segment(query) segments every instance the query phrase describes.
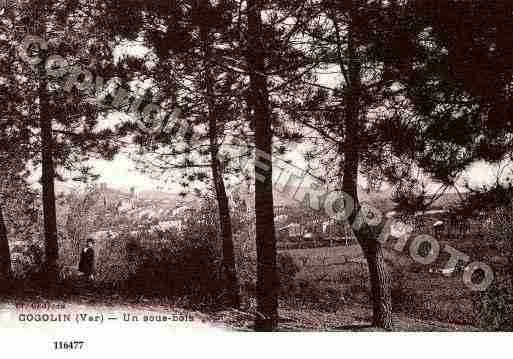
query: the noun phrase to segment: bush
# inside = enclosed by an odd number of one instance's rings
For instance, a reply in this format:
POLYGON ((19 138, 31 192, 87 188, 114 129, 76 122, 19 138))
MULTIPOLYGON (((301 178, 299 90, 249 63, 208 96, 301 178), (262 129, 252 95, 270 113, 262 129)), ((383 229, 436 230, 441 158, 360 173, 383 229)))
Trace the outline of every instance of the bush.
POLYGON ((345 301, 345 297, 342 291, 342 289, 323 284, 320 282, 315 282, 309 279, 301 279, 292 283, 285 299, 291 307, 328 312, 335 312, 341 308, 345 301))
POLYGON ((511 207, 506 208, 502 207, 491 213, 488 221, 488 225, 486 225, 486 237, 492 239, 496 246, 501 252, 502 255, 509 257, 513 257, 513 208, 511 207))
POLYGON ((211 228, 207 228, 200 225, 196 225, 186 231, 186 235, 182 238, 169 233, 161 233, 159 239, 144 242, 133 238, 127 243, 126 248, 128 262, 133 269, 125 283, 125 289, 131 294, 154 296, 165 296, 173 298, 187 297, 191 304, 198 304, 213 301, 222 295, 223 287, 221 272, 221 257, 216 232, 211 228))
POLYGON ((235 252, 237 272, 240 288, 243 296, 254 295, 256 288, 256 246, 254 236, 254 231, 252 234, 248 229, 248 232, 240 232, 235 235, 235 252))
POLYGON ((513 290, 512 285, 513 281, 511 268, 513 265, 513 210, 511 206, 509 207, 501 207, 492 212, 487 222, 486 231, 487 238, 490 238, 498 251, 498 258, 504 260, 494 268, 496 276, 494 283, 487 290, 476 297, 474 303, 478 317, 479 324, 483 329, 492 330, 513 330, 513 318, 511 314, 513 310, 513 290))
MULTIPOLYGON (((241 289, 243 293, 252 296, 256 294, 257 263, 256 258, 256 248, 252 236, 246 235, 238 235, 236 242, 236 250, 237 272, 241 289)), ((287 296, 291 288, 294 284, 294 280, 301 268, 295 260, 293 256, 288 253, 279 252, 277 255, 277 271, 280 284, 280 296, 287 296)))
POLYGON ((466 292, 462 293, 461 289, 442 287, 443 294, 431 289, 426 290, 418 286, 417 281, 421 280, 430 281, 429 277, 425 278, 417 276, 409 267, 392 271, 391 292, 393 312, 402 313, 415 318, 425 320, 434 320, 448 323, 464 325, 475 325, 475 314, 472 307, 472 301, 468 298, 466 292))
POLYGON ((474 303, 476 311, 478 314, 478 325, 485 330, 500 331, 513 331, 513 318, 512 314, 513 310, 513 293, 509 284, 501 283, 500 284, 494 283, 485 292, 478 295, 474 303))
POLYGON ((407 288, 406 283, 406 277, 403 271, 396 270, 391 273, 391 295, 393 311, 396 312, 404 312, 408 313, 412 310, 420 309, 415 307, 420 303, 416 303, 416 299, 413 292, 407 288))
MULTIPOLYGON (((299 266, 291 255, 287 253, 278 253, 277 258, 277 270, 279 282, 279 290, 280 296, 286 296, 294 284, 294 279, 300 270, 299 266)), ((244 258, 243 262, 239 261, 238 268, 239 281, 242 289, 244 291, 251 295, 255 295, 256 287, 256 280, 257 276, 256 273, 257 265, 256 256, 251 255, 244 258)))
POLYGON ((41 277, 44 258, 44 253, 42 249, 38 244, 33 243, 28 245, 22 250, 15 253, 13 263, 12 262, 14 275, 17 279, 31 281, 40 281, 41 277))

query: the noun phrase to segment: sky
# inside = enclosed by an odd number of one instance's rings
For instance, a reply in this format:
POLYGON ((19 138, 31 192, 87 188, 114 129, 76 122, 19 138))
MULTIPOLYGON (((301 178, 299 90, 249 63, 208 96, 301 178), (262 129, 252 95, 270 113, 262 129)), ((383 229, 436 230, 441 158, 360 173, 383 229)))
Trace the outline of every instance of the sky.
POLYGON ((135 165, 131 159, 130 160, 126 154, 119 154, 113 161, 97 160, 91 161, 95 171, 97 173, 101 176, 98 182, 105 183, 110 187, 123 190, 128 190, 132 187, 135 187, 139 191, 155 190, 159 187, 170 187, 166 190, 173 192, 178 192, 178 187, 175 188, 171 185, 166 185, 166 183, 152 179, 150 176, 143 174, 136 170, 135 165))
MULTIPOLYGON (((150 178, 150 176, 140 173, 136 170, 133 161, 125 154, 119 154, 113 161, 95 160, 91 162, 94 167, 96 173, 100 175, 98 182, 107 184, 110 187, 123 190, 128 190, 133 186, 139 191, 157 190, 158 189, 168 192, 178 193, 180 190, 180 185, 165 182, 150 178)), ((478 186, 486 184, 493 184, 497 171, 497 166, 491 165, 481 161, 474 164, 461 176, 462 180, 467 179, 472 186, 478 186)))
MULTIPOLYGON (((91 160, 90 163, 94 169, 95 173, 100 175, 98 182, 107 184, 109 187, 127 191, 132 187, 139 191, 159 190, 169 192, 178 193, 181 189, 178 184, 155 179, 136 170, 135 165, 126 153, 119 153, 113 161, 97 160, 91 160)), ((478 162, 469 167, 461 178, 463 185, 463 180, 467 179, 472 186, 477 186, 493 183, 497 171, 497 167, 483 162, 478 162)), ((139 43, 133 42, 126 42, 116 49, 114 56, 117 59, 127 54, 140 57, 147 55, 150 51, 145 47, 139 43)), ((325 73, 318 73, 318 82, 326 86, 333 87, 342 80, 339 75, 335 75, 336 72, 328 68, 325 73)), ((114 126, 120 120, 115 116, 103 121, 103 126, 110 127, 114 126)), ((294 154, 293 162, 297 167, 301 167, 305 164, 300 154, 294 154)), ((70 181, 63 184, 57 184, 57 190, 77 187, 70 181)), ((35 184, 40 175, 40 171, 35 171, 33 178, 35 184)), ((433 186, 432 191, 436 191, 437 186, 433 186)))

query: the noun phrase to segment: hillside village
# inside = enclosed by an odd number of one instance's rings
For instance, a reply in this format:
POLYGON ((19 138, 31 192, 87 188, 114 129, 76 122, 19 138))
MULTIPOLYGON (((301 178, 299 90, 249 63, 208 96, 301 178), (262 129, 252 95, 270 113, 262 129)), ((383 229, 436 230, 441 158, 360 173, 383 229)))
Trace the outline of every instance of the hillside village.
MULTIPOLYGON (((68 222, 73 210, 73 202, 91 202, 87 211, 91 215, 95 215, 102 218, 84 226, 82 236, 87 236, 99 241, 119 236, 124 232, 134 236, 144 233, 172 231, 179 235, 186 226, 187 221, 194 219, 197 213, 206 203, 204 199, 192 196, 183 196, 172 193, 157 191, 144 191, 138 192, 134 189, 127 191, 110 188, 105 184, 99 184, 89 191, 79 195, 72 193, 61 193, 58 210, 62 223, 68 222)), ((275 192, 275 219, 279 248, 305 248, 357 244, 354 236, 345 221, 338 221, 319 211, 309 208, 307 195, 301 203, 290 189, 275 192)), ((436 200, 427 211, 415 214, 417 231, 420 224, 424 233, 435 234, 433 223, 442 221, 447 231, 459 224, 451 223, 447 215, 452 207, 457 205, 459 198, 455 193, 448 193, 436 200)), ((373 205, 389 218, 397 216, 396 205, 391 198, 391 193, 386 191, 370 193, 362 188, 359 194, 362 201, 373 205)), ((245 217, 247 222, 254 215, 251 210, 254 196, 250 189, 240 186, 230 192, 230 202, 239 204, 232 207, 237 217, 245 217)))
MULTIPOLYGON (((136 192, 134 188, 129 192, 113 189, 104 184, 100 184, 90 192, 78 197, 79 200, 89 196, 94 203, 91 207, 91 212, 98 211, 103 213, 105 221, 92 227, 87 235, 95 239, 102 240, 106 235, 113 237, 117 236, 123 231, 129 229, 130 234, 135 235, 139 232, 159 230, 163 231, 174 230, 181 231, 185 222, 200 206, 199 200, 189 198, 185 199, 178 195, 156 191, 136 192)), ((70 209, 70 196, 64 195, 62 199, 62 214, 70 209)))

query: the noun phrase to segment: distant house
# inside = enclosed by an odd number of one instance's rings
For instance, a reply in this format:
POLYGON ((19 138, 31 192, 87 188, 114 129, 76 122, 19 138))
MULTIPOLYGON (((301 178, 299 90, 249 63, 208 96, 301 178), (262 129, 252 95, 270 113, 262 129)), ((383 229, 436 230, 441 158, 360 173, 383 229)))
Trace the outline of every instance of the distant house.
POLYGON ((286 215, 289 211, 289 208, 287 206, 279 205, 274 207, 274 212, 278 217, 282 215, 286 215))
POLYGON ((322 223, 322 232, 324 235, 331 236, 329 235, 343 236, 347 234, 347 225, 346 221, 344 221, 330 219, 330 220, 326 221, 322 223))
POLYGON ((135 206, 135 202, 132 200, 123 200, 125 201, 121 201, 118 206, 118 211, 121 213, 125 213, 130 211, 136 208, 135 206))
POLYGON ((332 220, 330 220, 322 223, 322 233, 326 235, 335 234, 336 234, 338 230, 338 226, 336 222, 332 220))
POLYGON ((11 253, 15 253, 18 252, 22 253, 28 246, 27 242, 22 240, 16 240, 10 242, 11 253))
POLYGON ((288 215, 282 214, 277 216, 276 216, 274 220, 275 220, 275 223, 282 223, 287 221, 288 219, 288 215))
POLYGON ((386 218, 393 218, 398 215, 398 212, 396 211, 388 211, 385 215, 386 218))
POLYGON ((155 220, 159 218, 159 211, 153 208, 146 208, 138 213, 138 218, 141 220, 145 219, 146 220, 155 220))
POLYGON ((118 236, 120 234, 116 232, 111 230, 103 230, 101 231, 94 232, 90 234, 89 233, 89 237, 93 239, 98 242, 104 241, 107 239, 114 238, 118 236))
POLYGON ((449 211, 448 210, 438 209, 433 209, 435 210, 419 211, 415 212, 415 217, 421 216, 428 217, 436 217, 437 215, 441 215, 449 213, 449 211))
POLYGON ((304 240, 309 241, 319 238, 320 237, 316 234, 311 232, 306 232, 302 237, 304 240))
POLYGON ((300 224, 296 223, 290 223, 290 224, 284 227, 278 229, 278 234, 280 239, 297 239, 301 237, 301 228, 300 224))
POLYGON ((406 223, 402 221, 394 221, 391 226, 390 231, 390 235, 397 238, 401 238, 412 233, 414 229, 414 226, 410 223, 406 223))
POLYGON ((182 231, 184 226, 182 220, 169 220, 171 221, 167 221, 159 222, 156 228, 162 231, 166 231, 170 230, 175 229, 179 231, 182 231))
POLYGON ((347 221, 343 219, 331 219, 322 223, 322 233, 323 237, 330 240, 330 244, 333 241, 344 241, 347 245, 353 238, 353 234, 351 229, 347 221))
POLYGON ((195 208, 184 206, 182 206, 177 208, 172 212, 172 216, 177 217, 183 217, 191 215, 193 215, 196 210, 195 209, 195 208))

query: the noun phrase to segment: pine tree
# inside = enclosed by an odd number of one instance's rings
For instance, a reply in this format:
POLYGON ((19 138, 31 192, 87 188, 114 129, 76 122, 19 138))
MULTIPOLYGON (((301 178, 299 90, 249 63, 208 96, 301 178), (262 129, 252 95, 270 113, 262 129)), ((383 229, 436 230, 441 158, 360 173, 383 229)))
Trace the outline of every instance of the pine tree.
POLYGON ((12 40, 20 55, 12 66, 22 75, 14 78, 15 86, 24 98, 24 113, 28 113, 25 119, 19 119, 19 127, 30 133, 29 143, 38 143, 31 155, 36 165, 41 165, 42 173, 41 181, 45 236, 45 270, 47 279, 52 282, 58 278, 58 246, 55 195, 55 178, 63 178, 59 171, 69 171, 80 174, 76 179, 85 180, 90 176, 90 168, 84 163, 93 155, 111 159, 117 150, 114 133, 110 130, 96 130, 95 125, 103 118, 96 103, 96 94, 88 89, 78 74, 85 73, 85 69, 90 68, 97 73, 105 72, 111 74, 112 54, 100 39, 85 43, 84 31, 94 34, 94 25, 89 22, 89 16, 94 15, 94 8, 84 2, 70 1, 45 1, 21 2, 11 18, 11 26, 17 30, 12 40), (103 61, 107 66, 94 66, 103 61))
POLYGON ((240 75, 224 69, 218 64, 229 51, 224 49, 232 40, 233 25, 231 21, 231 1, 222 1, 215 5, 209 2, 191 1, 163 3, 154 1, 142 4, 129 4, 121 9, 111 3, 117 13, 145 13, 145 19, 140 18, 129 26, 113 30, 132 39, 136 33, 141 36, 157 62, 156 66, 148 66, 144 63, 135 64, 134 57, 128 56, 124 59, 131 69, 133 76, 125 81, 146 79, 153 84, 151 91, 146 91, 145 98, 147 102, 159 103, 161 109, 168 112, 158 122, 158 128, 150 134, 144 131, 137 131, 136 126, 124 126, 127 133, 135 131, 134 142, 139 146, 140 152, 136 160, 140 169, 163 178, 174 178, 181 175, 180 183, 187 190, 202 182, 212 187, 217 200, 218 218, 223 250, 223 264, 227 298, 224 304, 237 309, 240 305, 238 282, 236 272, 232 224, 229 200, 224 177, 235 168, 228 163, 234 155, 222 149, 232 146, 238 137, 244 137, 243 122, 238 118, 243 108, 237 100, 241 85, 240 75))

